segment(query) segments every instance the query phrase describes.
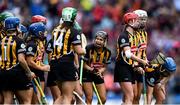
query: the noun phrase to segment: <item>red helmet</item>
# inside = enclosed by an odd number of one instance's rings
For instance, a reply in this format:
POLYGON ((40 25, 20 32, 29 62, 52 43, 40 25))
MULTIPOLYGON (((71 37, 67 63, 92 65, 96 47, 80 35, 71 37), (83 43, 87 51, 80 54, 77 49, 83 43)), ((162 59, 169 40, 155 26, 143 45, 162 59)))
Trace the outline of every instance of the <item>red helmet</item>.
POLYGON ((137 19, 138 17, 138 15, 132 12, 127 12, 129 13, 126 13, 123 17, 125 23, 127 24, 130 20, 137 19))
POLYGON ((47 18, 43 16, 39 15, 34 15, 31 19, 32 24, 33 23, 38 22, 42 22, 46 24, 47 20, 47 18))

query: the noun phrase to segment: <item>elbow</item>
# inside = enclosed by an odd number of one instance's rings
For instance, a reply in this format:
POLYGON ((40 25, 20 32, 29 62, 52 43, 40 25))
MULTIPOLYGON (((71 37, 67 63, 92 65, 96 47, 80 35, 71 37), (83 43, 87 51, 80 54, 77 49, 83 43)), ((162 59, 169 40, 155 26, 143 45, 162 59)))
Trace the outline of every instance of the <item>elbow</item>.
POLYGON ((25 62, 25 58, 23 57, 18 57, 18 60, 20 64, 23 64, 25 62))
POLYGON ((28 65, 31 67, 33 67, 33 61, 27 61, 28 65))
POLYGON ((83 49, 79 50, 78 50, 75 52, 79 55, 85 55, 86 53, 87 52, 83 49))
POLYGON ((132 54, 130 50, 126 50, 125 52, 125 56, 129 59, 131 58, 133 54, 132 54))
POLYGON ((30 59, 25 60, 27 61, 28 66, 31 66, 32 68, 33 63, 34 62, 30 59))

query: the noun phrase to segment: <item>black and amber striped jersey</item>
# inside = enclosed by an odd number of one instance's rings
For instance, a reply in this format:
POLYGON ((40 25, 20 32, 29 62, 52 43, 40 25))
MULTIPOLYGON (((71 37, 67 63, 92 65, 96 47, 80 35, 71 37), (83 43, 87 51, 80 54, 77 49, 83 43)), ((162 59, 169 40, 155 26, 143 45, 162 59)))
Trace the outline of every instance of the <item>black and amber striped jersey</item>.
POLYGON ((108 48, 104 47, 103 48, 101 52, 99 52, 94 44, 89 44, 91 45, 87 45, 86 48, 86 56, 85 54, 84 58, 86 62, 89 66, 97 64, 99 65, 103 65, 111 63, 111 52, 108 48))
POLYGON ((138 50, 138 57, 140 57, 142 59, 146 60, 147 58, 146 52, 147 50, 147 33, 144 29, 140 29, 136 32, 139 39, 138 50))
POLYGON ((44 56, 45 48, 44 41, 38 41, 32 40, 27 43, 26 56, 32 56, 34 61, 37 65, 42 65, 44 56))
POLYGON ((71 27, 67 29, 63 27, 60 25, 54 29, 52 33, 52 39, 48 42, 47 47, 46 49, 47 53, 51 53, 51 57, 52 61, 54 59, 62 58, 61 59, 62 62, 64 57, 65 59, 65 56, 67 61, 67 58, 74 58, 73 44, 74 45, 81 44, 81 36, 79 32, 75 29, 72 27, 71 27))
POLYGON ((1 54, 0 65, 1 69, 6 70, 11 70, 9 69, 19 64, 18 59, 18 54, 23 53, 25 54, 26 50, 26 48, 25 44, 21 39, 16 36, 12 35, 13 36, 7 35, 9 36, 6 36, 1 40, 0 45, 1 45, 0 48, 0 56, 1 54))
POLYGON ((122 35, 119 35, 117 46, 117 56, 116 60, 121 62, 123 64, 127 64, 132 65, 136 62, 131 59, 129 59, 125 56, 125 52, 123 50, 124 47, 129 46, 131 48, 131 52, 135 55, 137 55, 138 47, 138 39, 137 35, 133 34, 135 35, 133 35, 126 31, 125 31, 120 34, 122 35))
POLYGON ((4 39, 3 38, 4 36, 5 38, 6 34, 4 30, 2 29, 0 32, 0 40, 4 39))

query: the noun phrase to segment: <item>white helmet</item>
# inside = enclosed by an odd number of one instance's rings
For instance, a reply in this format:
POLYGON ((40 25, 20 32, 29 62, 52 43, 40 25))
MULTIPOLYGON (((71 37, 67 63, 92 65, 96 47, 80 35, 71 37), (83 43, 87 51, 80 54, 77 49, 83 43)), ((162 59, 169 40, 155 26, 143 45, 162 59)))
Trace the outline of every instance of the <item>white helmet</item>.
POLYGON ((147 12, 144 10, 134 10, 136 11, 132 11, 140 17, 148 17, 147 12))

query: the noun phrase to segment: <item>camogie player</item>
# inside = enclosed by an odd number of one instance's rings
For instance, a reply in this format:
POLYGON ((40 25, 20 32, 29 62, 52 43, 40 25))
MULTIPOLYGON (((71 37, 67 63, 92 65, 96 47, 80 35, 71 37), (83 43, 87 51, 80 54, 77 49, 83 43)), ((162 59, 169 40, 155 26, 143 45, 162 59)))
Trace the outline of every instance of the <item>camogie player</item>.
POLYGON ((84 58, 85 62, 84 65, 83 78, 83 89, 85 93, 86 101, 87 104, 92 104, 93 94, 93 82, 94 82, 97 89, 97 91, 100 97, 102 104, 105 104, 106 100, 106 89, 105 87, 103 74, 105 71, 107 67, 107 63, 108 65, 111 61, 111 52, 106 46, 108 38, 108 34, 104 31, 98 31, 95 36, 95 38, 93 44, 90 44, 86 46, 86 54, 84 58))
POLYGON ((156 100, 156 103, 154 104, 164 104, 163 102, 165 101, 166 95, 166 88, 165 90, 166 85, 170 78, 174 73, 176 70, 176 64, 173 58, 169 57, 167 57, 164 64, 152 64, 152 68, 147 68, 146 71, 146 82, 148 87, 147 90, 147 104, 151 104, 153 94, 153 92, 156 100))
POLYGON ((139 27, 138 19, 138 15, 134 13, 130 12, 128 13, 126 13, 123 18, 125 23, 125 27, 123 31, 120 35, 118 39, 117 48, 118 53, 115 66, 114 77, 114 81, 119 83, 123 92, 123 103, 126 104, 132 104, 133 102, 134 95, 133 88, 133 84, 135 83, 134 78, 135 80, 135 73, 133 69, 134 60, 135 61, 136 61, 143 64, 144 65, 148 65, 148 62, 145 60, 141 59, 133 53, 137 50, 135 49, 137 46, 136 39, 137 39, 135 34, 135 30, 139 27))
MULTIPOLYGON (((50 88, 54 102, 54 104, 59 103, 60 103, 61 99, 60 95, 61 96, 60 90, 59 90, 56 82, 55 82, 57 79, 55 74, 54 73, 54 67, 53 69, 54 65, 53 67, 54 63, 53 64, 54 60, 54 57, 51 55, 54 54, 53 46, 51 46, 52 42, 52 38, 48 43, 47 45, 46 52, 48 53, 50 66, 51 66, 51 70, 48 74, 47 82, 47 86, 50 88)), ((78 81, 76 87, 74 91, 77 92, 80 97, 84 96, 83 95, 82 87, 81 87, 79 82, 78 81)), ((75 61, 74 62, 77 69, 79 69, 79 58, 77 54, 75 52, 75 59, 74 59, 75 61)), ((74 26, 73 27, 79 31, 81 34, 82 30, 78 23, 76 22, 74 22, 74 26)), ((78 104, 82 104, 81 100, 78 99, 80 98, 76 98, 76 103, 78 104)), ((62 17, 60 20, 60 25, 62 25, 63 24, 62 17)), ((53 32, 59 29, 57 28, 59 27, 55 28, 53 32)), ((73 103, 75 100, 72 101, 72 102, 73 103)))
POLYGON ((15 17, 8 17, 4 22, 4 28, 6 32, 6 36, 1 40, 0 45, 0 53, 1 57, 0 64, 1 62, 0 69, 0 84, 3 84, 1 87, 4 100, 3 104, 12 104, 14 94, 17 96, 20 104, 31 104, 31 99, 32 95, 30 89, 30 85, 32 78, 36 77, 35 76, 33 72, 31 72, 26 62, 25 57, 26 47, 24 42, 18 37, 18 33, 20 21, 19 18, 15 17))
POLYGON ((63 23, 56 27, 52 33, 53 37, 52 38, 52 43, 48 44, 48 46, 52 46, 51 50, 53 51, 52 55, 51 62, 53 62, 53 69, 57 78, 56 82, 61 92, 62 100, 61 102, 55 104, 70 104, 72 100, 73 95, 73 91, 75 90, 78 78, 77 69, 74 63, 75 55, 75 53, 79 55, 83 55, 85 54, 85 50, 84 47, 81 46, 81 36, 77 29, 73 28, 74 24, 77 13, 77 9, 71 7, 67 7, 62 9, 62 17, 63 23))
POLYGON ((0 41, 5 35, 5 31, 3 26, 4 22, 5 19, 9 17, 14 17, 14 15, 12 13, 8 12, 2 12, 0 15, 0 41))
MULTIPOLYGON (((147 21, 148 17, 147 12, 143 10, 137 10, 133 11, 133 12, 138 15, 139 28, 136 31, 137 36, 136 34, 137 38, 138 36, 138 50, 136 55, 140 58, 147 61, 147 56, 146 52, 147 48, 147 33, 145 28, 146 28, 147 21)), ((144 67, 139 66, 139 67, 136 67, 134 68, 136 76, 135 74, 135 78, 136 78, 134 89, 134 97, 133 104, 139 104, 139 102, 141 95, 143 87, 143 79, 142 75, 143 76, 145 72, 143 70, 144 67)), ((135 66, 138 66, 138 64, 136 62, 135 66)))
MULTIPOLYGON (((42 87, 42 90, 44 90, 45 81, 44 72, 48 72, 50 70, 50 66, 48 65, 43 64, 43 58, 45 51, 45 47, 44 43, 43 43, 46 38, 45 36, 46 30, 45 26, 42 22, 38 22, 36 23, 32 23, 29 27, 29 33, 27 41, 26 40, 27 44, 26 59, 28 64, 31 69, 36 75, 40 80, 40 83, 42 87)), ((38 96, 36 99, 35 97, 35 93, 33 97, 32 103, 36 103, 37 105, 38 101, 38 99, 39 97, 40 100, 41 96, 38 96)))
MULTIPOLYGON (((2 12, 0 15, 0 41, 5 35, 5 31, 3 26, 4 22, 5 19, 9 17, 13 17, 13 14, 9 12, 2 12)), ((1 93, 1 89, 0 91, 0 104, 3 104, 3 97, 1 93)))

